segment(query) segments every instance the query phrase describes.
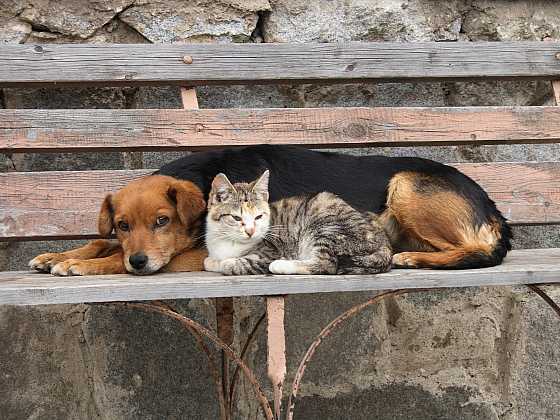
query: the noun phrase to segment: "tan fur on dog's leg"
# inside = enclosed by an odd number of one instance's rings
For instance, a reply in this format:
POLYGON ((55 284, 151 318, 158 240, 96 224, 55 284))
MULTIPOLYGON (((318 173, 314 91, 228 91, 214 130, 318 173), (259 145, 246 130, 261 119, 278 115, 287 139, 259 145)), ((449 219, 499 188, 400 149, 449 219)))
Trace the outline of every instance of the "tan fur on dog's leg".
POLYGON ((29 263, 29 267, 38 271, 49 272, 56 264, 70 259, 81 260, 91 259, 100 257, 104 257, 116 252, 120 249, 120 245, 117 242, 101 239, 88 242, 87 244, 81 247, 60 253, 47 253, 39 255, 31 260, 29 263))
POLYGON ((81 275, 79 276, 91 275, 114 274, 124 274, 126 271, 123 261, 123 257, 122 250, 106 257, 82 260, 78 259, 69 259, 55 265, 51 270, 51 274, 55 275, 64 276, 81 275))
POLYGON ((162 271, 169 272, 179 272, 200 271, 204 271, 204 260, 208 255, 207 249, 201 248, 203 249, 194 249, 188 250, 172 258, 170 262, 164 267, 163 267, 162 271))
POLYGON ((381 219, 392 241, 393 249, 397 251, 392 260, 394 267, 411 268, 468 268, 474 266, 479 267, 493 265, 492 254, 501 237, 499 222, 482 223, 478 225, 474 222, 474 210, 470 202, 454 190, 439 187, 437 181, 426 175, 410 172, 395 175, 390 181, 388 191, 387 207, 381 219))

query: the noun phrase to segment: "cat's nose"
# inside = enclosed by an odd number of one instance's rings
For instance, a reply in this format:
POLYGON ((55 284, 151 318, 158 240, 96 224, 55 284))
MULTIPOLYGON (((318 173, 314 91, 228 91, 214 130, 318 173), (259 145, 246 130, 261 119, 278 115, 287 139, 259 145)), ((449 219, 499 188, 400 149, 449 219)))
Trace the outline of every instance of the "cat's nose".
POLYGON ((255 228, 254 226, 250 226, 250 227, 245 226, 244 231, 245 229, 245 231, 249 237, 253 236, 253 235, 255 232, 255 228))

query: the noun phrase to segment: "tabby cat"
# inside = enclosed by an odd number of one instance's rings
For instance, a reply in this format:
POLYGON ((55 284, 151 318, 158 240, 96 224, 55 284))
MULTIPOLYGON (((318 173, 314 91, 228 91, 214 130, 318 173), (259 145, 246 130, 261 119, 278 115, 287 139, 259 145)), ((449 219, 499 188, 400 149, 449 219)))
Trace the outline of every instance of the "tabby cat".
POLYGON ((389 271, 392 254, 389 239, 373 213, 360 213, 336 195, 326 192, 308 196, 287 198, 268 204, 268 191, 269 171, 265 171, 263 175, 253 182, 232 184, 224 174, 218 174, 213 181, 208 203, 206 243, 209 254, 204 263, 206 270, 218 272, 228 275, 239 275, 264 273, 285 274, 319 274, 376 273, 389 271))

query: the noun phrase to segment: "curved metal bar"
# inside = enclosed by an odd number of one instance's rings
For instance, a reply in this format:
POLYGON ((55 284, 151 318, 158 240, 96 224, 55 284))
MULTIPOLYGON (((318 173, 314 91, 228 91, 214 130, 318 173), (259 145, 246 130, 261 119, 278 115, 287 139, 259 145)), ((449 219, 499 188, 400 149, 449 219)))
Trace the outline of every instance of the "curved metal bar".
MULTIPOLYGON (((246 353, 256 334, 260 326, 266 317, 266 313, 263 313, 254 326, 247 338, 244 345, 240 355, 240 359, 244 360, 246 353)), ((230 385, 229 394, 229 409, 231 414, 232 406, 232 402, 234 397, 235 389, 239 373, 240 365, 237 365, 234 371, 230 385)))
POLYGON ((544 291, 537 285, 531 284, 532 285, 527 285, 527 287, 539 295, 556 313, 560 318, 560 306, 544 291))
MULTIPOLYGON (((184 325, 195 339, 200 349, 206 354, 208 361, 208 366, 212 376, 216 389, 220 406, 220 420, 228 420, 230 416, 229 408, 226 402, 224 393, 223 392, 223 383, 218 370, 215 359, 210 350, 204 341, 203 336, 190 326, 184 325)), ((158 301, 153 301, 152 304, 164 307, 174 312, 178 313, 178 311, 170 305, 164 302, 158 301)))
POLYGON ((260 405, 267 420, 274 420, 271 407, 256 377, 252 371, 230 347, 209 330, 197 322, 162 305, 136 302, 137 303, 119 302, 113 302, 112 304, 141 309, 147 311, 156 312, 174 319, 178 321, 187 328, 191 328, 210 340, 218 347, 225 352, 226 355, 237 363, 246 377, 252 385, 260 405))
POLYGON ((296 372, 292 385, 292 391, 288 401, 288 407, 286 415, 286 420, 292 420, 295 406, 295 400, 307 365, 313 356, 316 350, 325 338, 329 336, 338 325, 360 312, 369 306, 380 301, 386 297, 429 290, 438 290, 436 289, 399 289, 378 294, 364 302, 351 308, 334 319, 322 330, 310 346, 300 363, 296 372))
MULTIPOLYGON (((206 354, 208 362, 208 367, 214 382, 220 407, 220 420, 227 420, 229 412, 228 409, 223 392, 222 381, 214 358, 210 350, 204 341, 203 336, 194 329, 185 325, 187 329, 195 339, 200 349, 206 354)), ((160 301, 152 301, 153 304, 161 306, 178 313, 178 311, 168 304, 160 301)), ((124 302, 110 302, 106 303, 99 303, 97 304, 106 306, 110 305, 117 306, 126 306, 124 302)))

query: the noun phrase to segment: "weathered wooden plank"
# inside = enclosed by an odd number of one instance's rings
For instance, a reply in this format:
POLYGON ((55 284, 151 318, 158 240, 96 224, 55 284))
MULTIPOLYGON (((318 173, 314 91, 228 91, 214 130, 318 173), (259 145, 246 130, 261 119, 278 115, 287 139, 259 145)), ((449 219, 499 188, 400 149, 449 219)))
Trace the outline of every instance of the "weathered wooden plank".
POLYGON ((454 108, 347 108, 287 109, 215 109, 193 110, 162 109, 140 110, 0 110, 0 153, 111 150, 193 150, 223 146, 237 146, 261 144, 301 144, 310 147, 345 147, 354 145, 399 146, 476 143, 481 144, 548 142, 560 142, 560 107, 458 107, 454 108))
POLYGON ((488 193, 508 220, 514 224, 533 224, 560 223, 560 162, 522 162, 518 163, 465 163, 453 165, 479 183, 488 193))
POLYGON ((546 283, 560 283, 560 249, 513 250, 501 266, 481 269, 448 271, 438 270, 397 270, 377 275, 311 276, 301 275, 229 277, 207 272, 181 273, 162 273, 150 276, 107 275, 80 277, 56 277, 44 274, 24 272, 0 272, 0 304, 27 305, 120 301, 267 295, 279 295, 304 293, 346 292, 425 288, 459 288, 479 286, 504 286, 546 283))
POLYGON ((409 43, 365 43, 354 42, 345 44, 327 43, 303 44, 205 44, 103 45, 83 44, 61 45, 0 45, 0 87, 37 84, 99 84, 106 85, 171 84, 188 85, 246 83, 312 82, 354 82, 368 80, 388 81, 421 79, 428 80, 473 78, 496 79, 517 77, 553 79, 560 77, 560 60, 555 56, 560 50, 559 42, 409 43), (183 60, 183 56, 189 56, 191 60, 183 60))
MULTIPOLYGON (((151 172, 147 170, 133 170, 129 171, 40 172, 28 173, 0 173, 0 239, 4 240, 77 237, 91 237, 96 234, 97 214, 98 208, 105 194, 121 187, 131 180, 151 172)), ((541 162, 537 163, 501 163, 455 164, 455 166, 479 182, 487 191, 510 221, 515 224, 560 223, 560 162, 541 162)))
POLYGON ((63 238, 76 237, 90 237, 97 234, 97 218, 100 204, 105 195, 122 187, 132 180, 153 172, 153 170, 122 170, 118 171, 87 171, 15 172, 0 174, 0 238, 14 239, 19 238, 38 239, 44 237, 63 238))

